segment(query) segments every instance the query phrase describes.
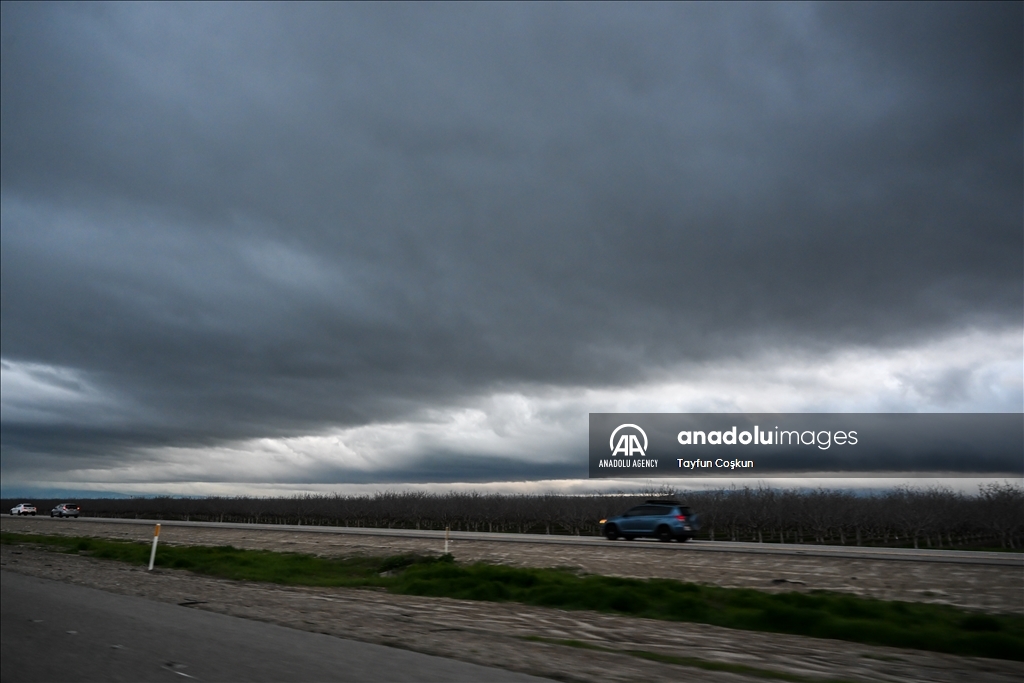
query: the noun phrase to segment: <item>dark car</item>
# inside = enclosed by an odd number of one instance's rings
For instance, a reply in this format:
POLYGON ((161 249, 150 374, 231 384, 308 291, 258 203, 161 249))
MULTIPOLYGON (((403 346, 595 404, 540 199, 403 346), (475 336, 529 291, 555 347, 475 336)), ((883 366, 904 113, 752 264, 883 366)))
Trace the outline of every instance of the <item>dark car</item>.
POLYGON ((700 528, 697 517, 689 507, 676 500, 650 500, 643 504, 632 508, 619 516, 603 520, 603 534, 610 540, 615 540, 621 537, 631 540, 638 537, 652 537, 664 542, 675 540, 685 542, 694 537, 700 528))
POLYGON ((50 513, 51 517, 73 517, 78 518, 80 514, 80 506, 73 504, 63 503, 56 506, 50 513))

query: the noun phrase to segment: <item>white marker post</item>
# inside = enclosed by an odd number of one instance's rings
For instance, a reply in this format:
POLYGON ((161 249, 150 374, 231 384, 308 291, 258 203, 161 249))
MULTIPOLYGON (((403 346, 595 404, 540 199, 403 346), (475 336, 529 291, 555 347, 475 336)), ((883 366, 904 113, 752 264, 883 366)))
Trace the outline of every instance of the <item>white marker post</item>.
POLYGON ((446 526, 445 533, 445 546, 444 553, 445 555, 449 554, 449 535, 450 527, 446 526))
POLYGON ((154 567, 155 557, 157 549, 158 539, 160 531, 161 526, 158 522, 155 526, 154 531, 153 541, 150 560, 149 562, 148 571, 152 571, 154 567))

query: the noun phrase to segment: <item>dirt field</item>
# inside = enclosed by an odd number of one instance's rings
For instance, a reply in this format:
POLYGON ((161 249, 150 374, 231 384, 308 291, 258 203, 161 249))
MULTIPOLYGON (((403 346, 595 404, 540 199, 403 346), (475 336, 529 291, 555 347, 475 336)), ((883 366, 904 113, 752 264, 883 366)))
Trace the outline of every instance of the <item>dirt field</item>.
MULTIPOLYGON (((331 635, 394 646, 569 681, 725 681, 756 680, 747 675, 650 661, 627 654, 629 650, 693 657, 707 663, 744 665, 776 674, 803 676, 810 680, 931 681, 1020 681, 1019 663, 951 656, 801 637, 738 631, 696 624, 684 624, 515 605, 399 596, 372 590, 287 588, 206 578, 182 571, 161 570, 151 573, 121 564, 21 547, 2 546, 1 569, 43 577, 331 635), (614 652, 588 650, 545 642, 532 642, 527 638, 555 640, 570 639, 614 652)), ((593 572, 609 566, 621 575, 686 577, 687 572, 712 570, 707 566, 685 570, 658 564, 658 558, 630 559, 629 547, 600 549, 467 542, 451 549, 460 560, 486 559, 524 565, 573 565, 593 572)), ((239 547, 299 550, 323 554, 384 553, 439 550, 424 540, 166 527, 161 536, 162 542, 229 544, 239 547)), ((820 559, 745 555, 746 561, 705 553, 695 560, 731 560, 708 582, 779 588, 765 577, 790 577, 843 576, 838 566, 819 567, 820 559), (748 567, 752 557, 764 566, 748 567)), ((152 532, 146 527, 52 522, 48 520, 3 519, 2 530, 145 539, 152 532)), ((882 562, 884 567, 857 567, 867 585, 886 586, 887 575, 929 566, 882 562)), ((938 565, 929 568, 937 572, 961 571, 976 581, 1005 572, 1010 581, 1014 571, 992 567, 938 565)))

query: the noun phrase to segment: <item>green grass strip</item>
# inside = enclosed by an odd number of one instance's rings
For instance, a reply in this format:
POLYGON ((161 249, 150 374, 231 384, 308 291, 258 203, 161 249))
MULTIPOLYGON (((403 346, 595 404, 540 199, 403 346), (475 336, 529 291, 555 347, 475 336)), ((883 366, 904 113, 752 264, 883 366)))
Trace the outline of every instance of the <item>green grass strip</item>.
MULTIPOLYGON (((238 580, 264 582, 286 585, 354 587, 387 587, 394 581, 385 574, 420 563, 438 562, 442 559, 410 555, 381 557, 322 558, 310 555, 259 550, 245 550, 227 546, 177 546, 160 544, 156 558, 156 567, 188 570, 217 577, 238 580)), ((37 535, 0 532, 0 543, 7 544, 31 543, 52 546, 71 553, 83 552, 94 558, 115 560, 137 565, 148 565, 151 549, 151 544, 91 538, 37 535)))
MULTIPOLYGON (((749 589, 726 588, 662 579, 632 579, 578 574, 566 569, 537 569, 484 564, 460 565, 445 557, 405 555, 385 557, 322 558, 308 555, 219 547, 161 545, 157 555, 157 565, 231 579, 308 586, 379 587, 401 594, 489 601, 507 601, 564 609, 600 611, 663 620, 703 623, 737 629, 773 632, 842 640, 877 645, 1024 661, 1024 616, 975 613, 945 605, 878 600, 822 591, 803 593, 770 593, 749 589)), ((96 557, 146 565, 150 550, 148 544, 88 538, 1 533, 0 542, 43 544, 96 557)))
POLYGON ((822 679, 741 664, 712 661, 698 658, 669 655, 642 650, 619 650, 577 640, 565 639, 553 639, 536 636, 526 636, 521 639, 531 642, 538 642, 617 654, 627 654, 631 656, 661 663, 673 664, 714 671, 721 671, 740 674, 767 679, 788 681, 796 683, 848 683, 841 679, 822 679))

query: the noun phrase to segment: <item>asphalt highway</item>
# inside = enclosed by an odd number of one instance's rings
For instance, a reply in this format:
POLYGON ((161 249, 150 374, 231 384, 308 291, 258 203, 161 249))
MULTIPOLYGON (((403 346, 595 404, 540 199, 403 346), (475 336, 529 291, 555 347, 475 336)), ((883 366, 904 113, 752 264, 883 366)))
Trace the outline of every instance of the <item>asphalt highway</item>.
POLYGON ((0 572, 0 680, 5 682, 52 681, 440 681, 540 681, 544 679, 388 647, 337 638, 234 617, 7 572, 0 572))
MULTIPOLYGON (((653 540, 609 541, 601 537, 473 532, 453 532, 449 534, 453 541, 474 541, 571 545, 576 546, 605 546, 610 543, 629 544, 640 552, 717 552, 883 560, 918 562, 931 562, 1024 567, 1024 553, 1012 553, 896 548, 731 542, 696 540, 685 543, 661 543, 653 540)), ((445 531, 297 525, 252 524, 182 521, 147 520, 83 517, 76 520, 42 519, 65 524, 70 522, 120 524, 152 526, 158 521, 164 526, 281 531, 300 533, 316 533, 420 538, 443 540, 445 531)))

